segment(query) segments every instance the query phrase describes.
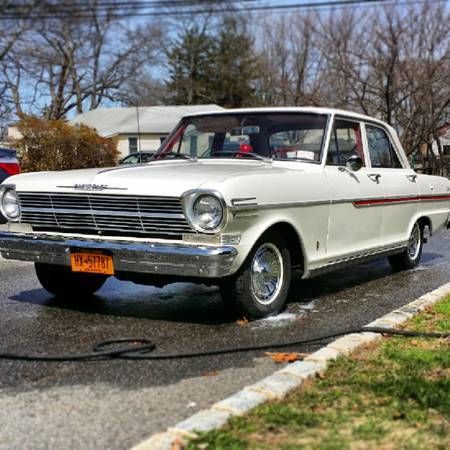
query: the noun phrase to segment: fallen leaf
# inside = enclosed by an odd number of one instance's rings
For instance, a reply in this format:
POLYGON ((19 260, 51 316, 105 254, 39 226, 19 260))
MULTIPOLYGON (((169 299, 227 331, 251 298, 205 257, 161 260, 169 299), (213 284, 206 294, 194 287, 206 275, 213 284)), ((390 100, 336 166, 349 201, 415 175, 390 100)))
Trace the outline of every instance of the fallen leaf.
POLYGON ((205 371, 207 372, 202 372, 201 375, 205 377, 216 376, 219 374, 219 371, 209 371, 211 372, 205 371))
POLYGON ((241 326, 244 326, 248 324, 249 322, 247 318, 245 317, 240 318, 242 319, 238 319, 236 323, 241 326))
POLYGON ((297 361, 302 359, 308 355, 307 353, 302 353, 294 352, 290 353, 278 352, 266 352, 265 355, 270 357, 274 362, 279 363, 288 363, 297 361))
POLYGON ((182 450, 185 448, 185 444, 184 443, 180 438, 176 438, 171 444, 171 450, 182 450))

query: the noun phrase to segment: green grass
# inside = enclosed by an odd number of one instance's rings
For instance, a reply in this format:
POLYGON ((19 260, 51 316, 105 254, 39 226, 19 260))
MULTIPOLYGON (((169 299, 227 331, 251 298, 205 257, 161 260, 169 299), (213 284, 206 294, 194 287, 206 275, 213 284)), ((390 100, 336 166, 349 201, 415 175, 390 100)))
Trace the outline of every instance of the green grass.
MULTIPOLYGON (((233 418, 226 427, 220 430, 204 434, 189 443, 188 449, 241 450, 258 450, 269 449, 292 450, 306 449, 315 450, 375 449, 394 450, 448 449, 450 432, 450 349, 448 340, 408 338, 386 338, 381 342, 362 349, 349 358, 340 358, 331 365, 324 378, 306 382, 301 388, 282 401, 268 403, 254 410, 245 417, 233 418)), ((405 327, 413 329, 435 331, 450 331, 450 297, 412 319, 405 327)))

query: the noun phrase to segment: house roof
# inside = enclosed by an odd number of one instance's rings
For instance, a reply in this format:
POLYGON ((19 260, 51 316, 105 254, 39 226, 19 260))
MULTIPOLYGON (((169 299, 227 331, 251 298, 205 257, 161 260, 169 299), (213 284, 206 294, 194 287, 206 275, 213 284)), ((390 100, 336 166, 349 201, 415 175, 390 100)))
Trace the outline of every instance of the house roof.
POLYGON ((120 134, 137 134, 138 130, 137 116, 139 111, 139 132, 150 134, 168 134, 174 127, 182 117, 193 113, 219 111, 224 109, 216 104, 207 104, 205 105, 161 106, 143 107, 99 108, 77 115, 71 122, 75 124, 83 124, 95 129, 101 136, 108 137, 120 134))

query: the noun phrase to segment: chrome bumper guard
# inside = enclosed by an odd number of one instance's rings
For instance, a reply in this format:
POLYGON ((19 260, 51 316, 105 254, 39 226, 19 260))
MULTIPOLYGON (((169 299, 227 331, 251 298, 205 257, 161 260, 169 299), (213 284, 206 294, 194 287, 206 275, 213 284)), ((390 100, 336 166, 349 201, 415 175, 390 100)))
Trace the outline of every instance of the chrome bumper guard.
POLYGON ((130 272, 191 277, 220 278, 231 274, 231 267, 238 252, 233 246, 222 246, 218 247, 198 245, 164 244, 95 240, 97 239, 67 239, 61 236, 39 235, 34 235, 22 233, 0 232, 0 254, 6 259, 38 262, 50 264, 70 266, 70 253, 74 251, 100 251, 113 256, 115 272, 130 272))

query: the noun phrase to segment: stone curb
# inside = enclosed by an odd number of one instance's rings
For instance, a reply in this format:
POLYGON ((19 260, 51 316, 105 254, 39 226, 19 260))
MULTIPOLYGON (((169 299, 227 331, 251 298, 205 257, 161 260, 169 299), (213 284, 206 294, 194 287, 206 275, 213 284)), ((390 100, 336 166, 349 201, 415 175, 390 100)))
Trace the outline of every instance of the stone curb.
MULTIPOLYGON (((170 428, 165 432, 156 434, 136 446, 131 450, 171 450, 175 448, 183 448, 187 441, 197 436, 196 432, 205 432, 220 428, 232 417, 242 415, 259 405, 267 401, 282 398, 293 390, 298 388, 304 381, 324 373, 330 361, 334 360, 338 357, 348 355, 360 346, 373 342, 381 338, 381 334, 368 332, 350 334, 339 338, 300 361, 289 364, 265 378, 239 391, 235 394, 214 404, 211 408, 199 412, 170 428)), ((450 294, 450 282, 395 310, 368 324, 368 327, 390 328, 399 326, 417 314, 446 296, 450 294)))

